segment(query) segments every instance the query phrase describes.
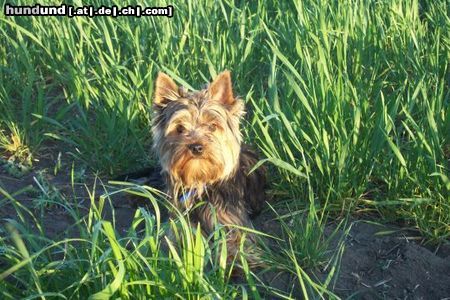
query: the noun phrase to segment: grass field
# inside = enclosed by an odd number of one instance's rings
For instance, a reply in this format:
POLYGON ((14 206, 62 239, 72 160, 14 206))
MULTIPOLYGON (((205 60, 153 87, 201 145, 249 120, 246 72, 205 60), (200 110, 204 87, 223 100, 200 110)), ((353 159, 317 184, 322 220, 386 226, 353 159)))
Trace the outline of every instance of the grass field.
MULTIPOLYGON (((450 235, 450 6, 448 1, 371 1, 367 0, 247 1, 220 0, 216 1, 132 2, 141 6, 174 5, 174 17, 74 17, 15 17, 0 15, 0 150, 3 168, 18 177, 32 169, 42 154, 57 148, 69 153, 75 170, 85 169, 106 179, 156 163, 150 152, 151 139, 150 130, 153 82, 160 69, 187 87, 199 88, 224 69, 231 69, 235 92, 245 100, 248 112, 243 127, 245 140, 259 150, 270 171, 270 193, 276 201, 271 202, 282 228, 281 253, 265 251, 267 263, 296 276, 301 293, 312 298, 334 298, 332 283, 338 268, 342 248, 333 255, 327 253, 324 228, 329 219, 345 221, 348 215, 366 216, 418 230, 429 245, 448 243, 450 235), (333 270, 325 281, 314 278, 306 269, 328 264, 333 270)), ((138 210, 128 231, 120 235, 113 224, 102 217, 103 206, 112 198, 91 193, 88 215, 82 217, 73 198, 41 192, 34 196, 46 206, 61 206, 73 219, 78 235, 53 239, 46 237, 38 211, 25 206, 17 200, 20 191, 5 190, 0 179, 0 206, 13 205, 18 215, 0 227, 0 288, 3 299, 48 298, 104 299, 110 296, 126 299, 145 298, 241 298, 296 297, 260 282, 259 277, 244 266, 245 283, 233 283, 223 266, 226 255, 220 245, 220 230, 208 239, 192 231, 181 215, 178 224, 163 222, 157 212, 138 210), (178 228, 184 248, 173 245, 162 251, 168 227, 178 228)), ((149 187, 136 190, 157 207, 164 205, 149 187)), ((124 5, 118 1, 95 1, 92 5, 124 5)), ((66 3, 81 7, 81 0, 66 3)), ((35 4, 28 1, 19 1, 14 4, 35 4)), ((40 5, 54 4, 43 0, 40 5)), ((92 193, 97 187, 87 186, 92 193)))

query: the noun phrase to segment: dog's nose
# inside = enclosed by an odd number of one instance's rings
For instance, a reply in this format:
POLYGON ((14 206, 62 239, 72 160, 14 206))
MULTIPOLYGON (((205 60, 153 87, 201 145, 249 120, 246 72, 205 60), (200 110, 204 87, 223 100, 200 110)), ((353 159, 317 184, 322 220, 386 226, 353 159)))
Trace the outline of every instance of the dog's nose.
POLYGON ((194 143, 195 144, 190 144, 188 147, 192 153, 192 154, 197 155, 201 155, 203 153, 203 149, 204 149, 202 144, 194 143))

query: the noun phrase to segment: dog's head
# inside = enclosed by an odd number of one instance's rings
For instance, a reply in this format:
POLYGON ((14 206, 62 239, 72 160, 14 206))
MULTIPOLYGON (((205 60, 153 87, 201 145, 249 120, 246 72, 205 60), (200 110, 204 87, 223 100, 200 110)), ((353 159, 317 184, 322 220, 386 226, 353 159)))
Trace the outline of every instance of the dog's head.
POLYGON ((242 101, 233 95, 230 71, 223 71, 205 90, 188 92, 183 87, 178 87, 170 77, 163 73, 159 73, 156 81, 153 105, 154 112, 152 129, 153 135, 153 145, 159 157, 163 171, 170 176, 171 180, 188 188, 194 188, 226 179, 234 173, 239 161, 240 147, 242 138, 239 127, 241 117, 244 113, 244 106, 242 101))

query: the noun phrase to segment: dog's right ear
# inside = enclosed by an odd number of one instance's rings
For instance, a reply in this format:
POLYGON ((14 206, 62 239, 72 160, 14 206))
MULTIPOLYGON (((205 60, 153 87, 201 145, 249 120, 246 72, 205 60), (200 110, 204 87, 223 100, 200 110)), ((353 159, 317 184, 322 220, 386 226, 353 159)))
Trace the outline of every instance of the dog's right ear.
POLYGON ((216 77, 214 81, 210 84, 209 89, 210 96, 212 101, 215 101, 221 104, 229 105, 233 105, 236 101, 233 95, 231 79, 230 71, 225 70, 216 77))
POLYGON ((179 97, 179 91, 178 87, 174 81, 165 73, 159 72, 158 76, 156 80, 154 98, 153 104, 157 106, 164 106, 169 102, 175 100, 179 97))

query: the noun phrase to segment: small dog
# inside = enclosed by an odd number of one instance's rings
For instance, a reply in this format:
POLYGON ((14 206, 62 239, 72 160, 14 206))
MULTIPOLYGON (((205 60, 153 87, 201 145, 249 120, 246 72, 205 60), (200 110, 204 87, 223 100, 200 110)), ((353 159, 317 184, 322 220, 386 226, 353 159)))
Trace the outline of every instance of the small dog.
POLYGON ((265 170, 262 166, 249 174, 259 158, 248 146, 242 144, 242 138, 239 126, 244 112, 244 102, 233 95, 230 71, 224 71, 206 88, 200 91, 188 92, 182 87, 178 87, 168 75, 160 72, 156 80, 153 107, 154 114, 152 128, 154 149, 158 155, 168 194, 176 207, 189 210, 191 223, 200 223, 202 231, 208 234, 214 230, 217 222, 227 228, 227 247, 229 255, 233 256, 238 252, 242 235, 238 230, 227 225, 251 227, 250 218, 259 214, 265 202, 265 170), (205 200, 206 204, 192 209, 193 204, 205 200))

